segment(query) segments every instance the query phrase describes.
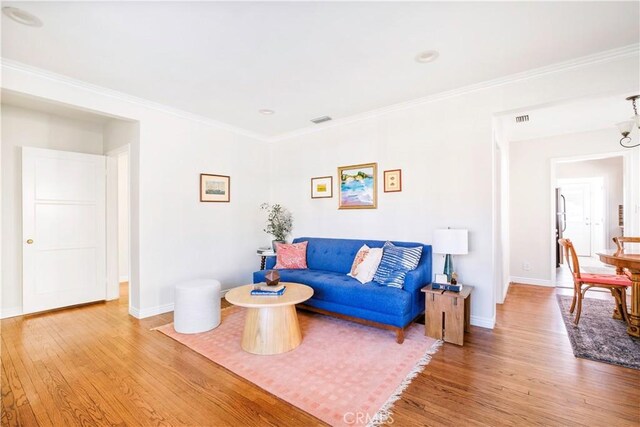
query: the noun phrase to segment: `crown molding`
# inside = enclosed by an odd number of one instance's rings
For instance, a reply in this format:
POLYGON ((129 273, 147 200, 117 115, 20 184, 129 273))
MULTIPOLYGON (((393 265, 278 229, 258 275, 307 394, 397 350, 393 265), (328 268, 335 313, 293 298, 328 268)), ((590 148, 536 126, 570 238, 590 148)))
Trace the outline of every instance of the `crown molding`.
POLYGON ((268 137, 264 135, 238 127, 206 117, 145 99, 69 77, 46 70, 28 65, 20 62, 1 57, 0 62, 2 69, 7 69, 12 70, 42 78, 97 94, 158 111, 200 123, 239 135, 259 140, 264 142, 268 141, 268 137))
POLYGON ((394 104, 384 107, 334 120, 321 125, 314 125, 278 135, 268 138, 268 142, 277 142, 309 134, 323 131, 331 128, 361 121, 403 110, 439 101, 517 82, 574 69, 636 56, 640 56, 640 43, 626 46, 589 55, 530 70, 498 78, 419 98, 394 104))
POLYGON ((510 75, 407 101, 333 120, 325 124, 309 126, 270 137, 265 135, 199 115, 96 85, 4 58, 0 58, 0 63, 3 69, 9 69, 39 77, 91 92, 155 110, 224 130, 239 135, 265 142, 277 142, 305 135, 323 131, 331 128, 361 121, 435 102, 513 83, 569 70, 631 57, 640 57, 640 44, 631 45, 605 51, 510 75))

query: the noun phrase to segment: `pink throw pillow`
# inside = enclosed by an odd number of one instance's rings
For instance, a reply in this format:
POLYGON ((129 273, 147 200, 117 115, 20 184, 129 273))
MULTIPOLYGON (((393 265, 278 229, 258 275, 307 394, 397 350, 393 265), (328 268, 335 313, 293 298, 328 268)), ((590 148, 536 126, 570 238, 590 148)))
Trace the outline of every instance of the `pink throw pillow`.
POLYGON ((277 247, 276 256, 277 256, 275 269, 307 269, 306 252, 308 242, 304 241, 296 244, 289 244, 277 243, 277 247))

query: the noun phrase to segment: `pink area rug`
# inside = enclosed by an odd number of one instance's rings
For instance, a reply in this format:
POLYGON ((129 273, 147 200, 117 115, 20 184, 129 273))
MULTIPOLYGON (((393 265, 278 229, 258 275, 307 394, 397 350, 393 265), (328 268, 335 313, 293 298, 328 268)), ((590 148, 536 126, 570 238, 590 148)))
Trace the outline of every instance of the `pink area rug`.
POLYGON ((250 354, 241 349, 240 342, 246 310, 238 307, 231 307, 222 311, 222 323, 218 328, 205 333, 188 335, 176 333, 171 323, 156 329, 278 397, 334 426, 379 425, 389 418, 393 404, 415 376, 423 370, 442 342, 424 336, 424 325, 414 324, 407 330, 404 344, 396 344, 394 333, 330 317, 297 310, 303 335, 303 343, 291 352, 278 355, 263 356, 250 354))

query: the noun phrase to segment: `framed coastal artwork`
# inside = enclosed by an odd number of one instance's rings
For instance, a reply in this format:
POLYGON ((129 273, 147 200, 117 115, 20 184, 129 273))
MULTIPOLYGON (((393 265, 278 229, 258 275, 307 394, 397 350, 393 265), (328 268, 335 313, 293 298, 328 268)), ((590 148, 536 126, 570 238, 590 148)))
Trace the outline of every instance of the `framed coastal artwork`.
POLYGON ((375 209, 377 206, 377 163, 364 164, 338 167, 339 195, 339 209, 375 209))
POLYGON ((311 198, 315 199, 320 198, 329 198, 333 197, 333 191, 332 176, 327 176, 325 177, 321 177, 311 178, 311 198))
POLYGON ((401 169, 394 170, 388 170, 384 171, 383 175, 384 187, 384 192, 398 192, 402 191, 402 178, 401 169))
POLYGON ((211 174, 200 174, 200 202, 230 202, 230 176, 211 174))

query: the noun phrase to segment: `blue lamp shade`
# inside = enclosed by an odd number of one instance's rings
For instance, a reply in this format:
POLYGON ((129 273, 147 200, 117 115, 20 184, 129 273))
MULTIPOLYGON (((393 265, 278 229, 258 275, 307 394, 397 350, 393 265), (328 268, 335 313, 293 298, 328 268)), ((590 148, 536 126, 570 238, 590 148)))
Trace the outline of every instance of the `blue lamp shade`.
POLYGON ((468 253, 468 230, 464 229, 440 229, 434 231, 432 244, 433 252, 446 255, 444 269, 443 273, 447 275, 449 281, 450 279, 453 272, 453 268, 451 255, 462 255, 468 253))

